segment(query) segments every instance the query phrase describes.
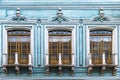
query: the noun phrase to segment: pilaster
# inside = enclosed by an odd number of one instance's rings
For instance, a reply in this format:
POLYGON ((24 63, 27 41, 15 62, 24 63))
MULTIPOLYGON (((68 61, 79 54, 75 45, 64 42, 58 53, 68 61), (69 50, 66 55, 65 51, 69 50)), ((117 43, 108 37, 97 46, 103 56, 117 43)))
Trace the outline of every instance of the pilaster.
POLYGON ((82 47, 83 51, 83 66, 87 65, 86 64, 86 60, 87 56, 86 51, 86 27, 87 26, 83 25, 83 38, 82 36, 83 40, 83 49, 82 47))
POLYGON ((38 49, 37 51, 38 57, 37 55, 38 64, 36 65, 41 66, 41 25, 42 24, 38 23, 37 28, 38 29, 37 32, 38 36, 37 41, 37 45, 38 49))
POLYGON ((45 52, 44 49, 45 51, 44 47, 45 49, 44 45, 45 41, 44 38, 45 40, 44 35, 44 29, 45 31, 44 26, 42 26, 41 29, 41 66, 44 66, 45 65, 44 61, 45 63, 45 52))
POLYGON ((37 61, 38 57, 38 54, 37 49, 38 51, 37 44, 38 46, 37 42, 38 44, 37 39, 38 38, 37 31, 37 26, 35 26, 34 29, 34 66, 37 66, 38 61, 37 63, 38 59, 37 61))
MULTIPOLYGON (((119 58, 120 54, 120 48, 119 50, 120 46, 120 25, 117 26, 118 28, 117 27, 118 31, 118 66, 120 66, 120 56, 119 58)), ((120 69, 119 70, 120 72, 120 69)))
POLYGON ((1 63, 3 58, 2 55, 3 54, 2 51, 2 24, 0 24, 0 66, 3 64, 1 63))
POLYGON ((76 66, 79 66, 79 62, 81 61, 80 58, 81 57, 80 54, 80 46, 79 48, 80 44, 79 36, 80 38, 79 34, 80 36, 79 30, 79 26, 76 26, 76 66))
POLYGON ((84 45, 83 42, 83 26, 81 26, 83 25, 79 26, 79 31, 78 29, 79 33, 79 50, 78 48, 79 52, 79 57, 80 61, 79 59, 79 65, 82 66, 83 66, 83 58, 84 60, 83 56, 84 52, 83 54, 83 48, 84 50, 83 45, 84 45))

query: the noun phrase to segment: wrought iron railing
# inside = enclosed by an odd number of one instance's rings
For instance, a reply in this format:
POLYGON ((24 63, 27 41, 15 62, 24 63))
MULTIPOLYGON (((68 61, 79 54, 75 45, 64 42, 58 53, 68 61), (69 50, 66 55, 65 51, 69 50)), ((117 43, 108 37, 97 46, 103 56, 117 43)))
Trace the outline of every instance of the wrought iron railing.
POLYGON ((31 54, 25 53, 18 54, 17 51, 16 53, 10 54, 3 54, 3 64, 28 64, 30 62, 31 64, 30 58, 31 60, 31 54))
MULTIPOLYGON (((72 62, 71 62, 71 59, 72 59, 72 54, 59 53, 57 54, 57 53, 54 53, 54 54, 52 53, 52 54, 49 54, 49 55, 47 54, 46 56, 49 56, 49 62, 50 64, 71 64, 72 62)), ((47 62, 47 61, 46 62, 47 62)), ((47 63, 48 64, 48 63, 47 63)))
POLYGON ((92 60, 92 63, 95 64, 102 64, 102 56, 98 54, 92 54, 92 58, 91 56, 92 60))
MULTIPOLYGON (((59 54, 49 54, 49 59, 51 60, 55 59, 53 60, 58 60, 59 58, 59 54)), ((65 59, 70 60, 71 60, 71 54, 61 54, 62 61, 63 60, 67 60, 65 59)))
POLYGON ((14 64, 15 62, 15 54, 9 54, 5 55, 8 56, 8 64, 14 64))
POLYGON ((100 54, 90 53, 89 56, 89 64, 117 64, 117 55, 115 54, 111 54, 113 53, 109 54, 104 54, 106 53, 100 54))
POLYGON ((55 54, 49 54, 49 60, 58 60, 58 54, 54 53, 55 54))
POLYGON ((29 58, 29 54, 25 53, 22 53, 18 55, 20 57, 18 59, 19 63, 24 64, 28 64, 29 58))
POLYGON ((112 58, 114 55, 110 54, 106 54, 108 55, 105 55, 105 60, 107 64, 112 64, 113 61, 112 58))

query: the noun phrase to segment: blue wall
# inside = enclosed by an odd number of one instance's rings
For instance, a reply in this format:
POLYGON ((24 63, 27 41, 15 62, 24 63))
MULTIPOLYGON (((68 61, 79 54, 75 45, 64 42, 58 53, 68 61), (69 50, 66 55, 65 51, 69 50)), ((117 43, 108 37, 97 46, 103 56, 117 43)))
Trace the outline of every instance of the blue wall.
MULTIPOLYGON (((45 46, 44 47, 45 39, 44 41, 45 31, 45 25, 41 23, 37 23, 37 19, 48 19, 54 16, 56 16, 57 10, 60 7, 64 7, 62 6, 58 6, 54 8, 53 6, 50 10, 50 6, 48 9, 42 9, 42 7, 32 8, 31 8, 33 6, 29 4, 31 6, 30 8, 28 8, 28 4, 25 3, 28 1, 28 2, 30 1, 33 5, 34 3, 34 2, 32 3, 32 0, 24 0, 24 1, 22 0, 24 5, 20 5, 18 1, 14 0, 1 0, 2 3, 0 3, 0 20, 4 19, 6 20, 15 15, 16 11, 17 5, 19 5, 21 9, 20 10, 21 15, 23 15, 27 17, 29 19, 35 19, 36 21, 33 28, 34 28, 34 62, 33 75, 41 75, 41 76, 45 75, 45 54, 46 54, 44 50, 45 46), (18 2, 18 3, 14 4, 13 3, 9 3, 10 1, 14 1, 18 2), (8 4, 9 5, 5 7, 1 7, 5 5, 8 4), (12 6, 10 7, 8 6, 12 4, 12 6), (27 9, 26 7, 27 5, 27 9), (6 1, 6 4, 5 3, 6 1), (5 4, 2 4, 3 3, 5 4), (14 6, 15 5, 15 8, 14 6)), ((87 63, 86 55, 87 57, 86 50, 87 52, 86 46, 87 48, 86 39, 86 25, 78 24, 79 25, 75 25, 76 35, 76 64, 75 75, 78 76, 83 76, 87 75, 87 63)), ((84 9, 85 6, 79 8, 73 9, 67 8, 68 6, 62 9, 63 15, 72 19, 81 19, 79 18, 86 19, 90 19, 93 17, 98 15, 99 9, 100 7, 105 5, 105 7, 104 12, 106 16, 108 16, 112 17, 116 19, 120 19, 120 10, 119 6, 113 9, 114 3, 113 5, 110 3, 111 7, 111 8, 107 9, 107 4, 102 4, 104 5, 92 7, 92 3, 90 6, 91 9, 84 9)), ((2 64, 2 58, 3 50, 2 45, 4 45, 2 42, 2 24, 0 24, 0 60, 0 67, 2 64)), ((118 41, 117 43, 119 44, 117 49, 118 55, 120 57, 120 49, 119 51, 120 45, 120 24, 117 24, 117 33, 118 41)), ((75 2, 88 2, 92 0, 71 0, 70 0, 71 2, 70 3, 75 2)), ((59 2, 64 2, 64 1, 68 2, 68 3, 64 3, 67 5, 70 2, 66 1, 68 0, 61 0, 55 1, 57 0, 52 0, 48 2, 50 2, 54 1, 59 2)), ((47 1, 49 0, 44 0, 38 1, 40 0, 34 0, 37 2, 47 1)), ((111 73, 109 70, 105 73, 108 73, 108 75, 111 75, 111 73)), ((94 71, 94 76, 97 75, 99 75, 97 71, 95 73, 94 71)), ((91 1, 94 2, 99 2, 99 0, 93 0, 91 1)), ((117 74, 118 75, 120 75, 120 70, 119 68, 117 74)), ((118 57, 119 64, 118 68, 120 67, 120 58, 119 59, 118 57)), ((56 75, 53 71, 52 76, 56 76, 57 74, 56 75)), ((108 0, 101 0, 104 2, 108 2, 108 0)), ((103 25, 103 23, 99 23, 98 25, 103 25)), ((120 1, 116 0, 114 2, 118 2, 120 1)), ((69 75, 65 73, 64 76, 69 75)), ((111 3, 114 0, 110 0, 111 3)), ((72 7, 76 7, 74 6, 71 4, 72 7)), ((46 2, 46 4, 50 4, 48 3, 46 2)), ((62 24, 58 24, 56 25, 60 25, 62 24)), ((73 3, 75 4, 77 3, 73 3)), ((84 4, 86 3, 82 3, 84 4)), ((44 6, 43 4, 42 6, 44 6)))
POLYGON ((14 0, 1 0, 1 2, 120 2, 119 0, 113 0, 115 1, 111 0, 68 0, 70 1, 64 0, 56 0, 58 1, 54 0, 22 0, 18 1, 14 0))
MULTIPOLYGON (((48 9, 49 10, 34 9, 35 10, 31 9, 27 10, 25 9, 21 9, 21 15, 24 15, 30 18, 36 19, 41 18, 48 18, 52 17, 56 15, 57 9, 50 10, 48 9), (49 16, 48 14, 49 12, 49 16)), ((66 16, 72 18, 90 18, 94 16, 98 15, 98 9, 86 10, 79 9, 77 10, 63 10, 65 9, 62 10, 65 17, 66 16)), ((16 9, 0 9, 1 15, 0 17, 1 19, 15 15, 16 11, 16 9)), ((114 17, 115 18, 120 18, 120 9, 112 10, 105 10, 104 8, 104 11, 105 15, 114 17)))

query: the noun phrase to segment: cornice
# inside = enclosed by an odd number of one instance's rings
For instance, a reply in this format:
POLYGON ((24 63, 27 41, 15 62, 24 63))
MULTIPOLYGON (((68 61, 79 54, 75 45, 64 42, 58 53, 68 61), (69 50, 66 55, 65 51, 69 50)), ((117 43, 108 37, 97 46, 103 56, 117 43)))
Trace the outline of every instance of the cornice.
POLYGON ((25 3, 19 2, 21 3, 0 3, 0 8, 7 8, 8 9, 13 8, 11 9, 15 8, 16 9, 18 7, 22 9, 58 9, 58 7, 61 7, 63 9, 72 9, 76 10, 83 9, 99 9, 101 6, 105 8, 103 9, 120 9, 120 2, 116 3, 86 3, 76 2, 68 3, 58 2, 60 3, 56 2, 52 2, 54 3, 48 2, 44 3, 44 2, 39 3, 41 2, 35 3, 25 3))
MULTIPOLYGON (((71 20, 67 22, 63 22, 61 23, 49 21, 48 19, 41 19, 41 23, 38 24, 45 25, 120 25, 120 19, 115 19, 112 21, 106 21, 102 22, 98 21, 92 21, 89 19, 83 19, 83 23, 80 24, 79 21, 79 19, 71 19, 71 20)), ((37 25, 38 23, 37 24, 37 19, 33 19, 32 21, 32 19, 27 21, 23 21, 19 22, 15 21, 11 21, 4 19, 5 20, 0 20, 0 24, 28 24, 37 25)))

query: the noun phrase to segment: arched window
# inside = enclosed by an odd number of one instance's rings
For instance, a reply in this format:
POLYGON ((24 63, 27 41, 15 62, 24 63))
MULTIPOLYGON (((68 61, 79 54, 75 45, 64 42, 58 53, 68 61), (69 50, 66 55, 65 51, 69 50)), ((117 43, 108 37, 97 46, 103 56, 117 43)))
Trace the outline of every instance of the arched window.
POLYGON ((62 59, 62 64, 71 64, 71 31, 63 30, 51 30, 53 31, 49 31, 49 64, 52 65, 60 63, 59 62, 59 54, 61 54, 61 59, 62 57, 61 61, 62 59))
POLYGON ((105 60, 107 64, 112 64, 112 31, 110 30, 91 30, 90 33, 90 52, 92 55, 92 63, 95 64, 102 64, 102 54, 105 53, 105 60))
POLYGON ((15 60, 15 53, 19 54, 18 55, 18 63, 21 64, 28 64, 28 59, 29 61, 28 56, 29 52, 30 54, 30 31, 26 30, 10 30, 7 32, 8 36, 8 64, 14 64, 15 60))

